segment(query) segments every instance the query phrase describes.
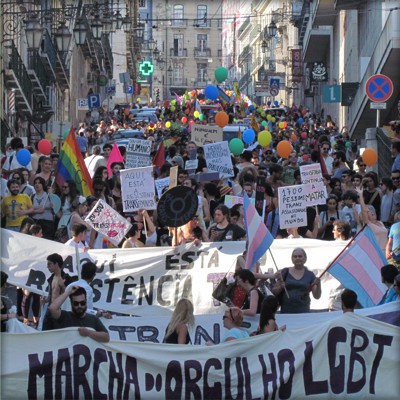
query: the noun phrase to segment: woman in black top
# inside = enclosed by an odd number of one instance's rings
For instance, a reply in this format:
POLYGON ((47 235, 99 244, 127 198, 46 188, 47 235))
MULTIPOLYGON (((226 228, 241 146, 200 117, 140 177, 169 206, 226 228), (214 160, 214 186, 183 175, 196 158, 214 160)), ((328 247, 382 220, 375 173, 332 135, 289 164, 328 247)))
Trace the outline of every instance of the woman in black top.
POLYGON ((187 344, 191 343, 189 332, 189 326, 194 326, 194 310, 193 305, 190 300, 184 298, 179 300, 173 313, 169 324, 166 330, 166 334, 164 339, 164 343, 179 344, 187 344))
POLYGON ((264 297, 262 293, 255 287, 256 283, 256 279, 254 275, 250 270, 246 269, 242 269, 236 276, 236 280, 238 285, 245 290, 247 294, 245 299, 241 308, 243 309, 244 315, 249 315, 251 316, 260 313, 262 304, 264 297))

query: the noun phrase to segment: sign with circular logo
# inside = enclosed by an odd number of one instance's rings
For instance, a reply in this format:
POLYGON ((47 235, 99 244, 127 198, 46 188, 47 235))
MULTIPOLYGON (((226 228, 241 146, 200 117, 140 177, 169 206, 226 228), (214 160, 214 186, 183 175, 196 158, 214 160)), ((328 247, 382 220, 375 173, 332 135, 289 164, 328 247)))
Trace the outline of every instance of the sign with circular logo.
POLYGON ((275 87, 271 87, 270 90, 270 92, 271 96, 275 97, 276 96, 279 94, 279 90, 278 88, 274 86, 275 87))
POLYGON ((393 93, 393 84, 390 78, 385 75, 377 74, 370 77, 367 81, 365 89, 367 96, 371 101, 376 102, 384 102, 390 98, 393 93))
POLYGON ((184 225, 194 217, 197 211, 198 205, 198 197, 194 190, 188 187, 182 186, 176 186, 163 194, 158 203, 157 208, 157 212, 160 223, 169 227, 178 227, 184 225))

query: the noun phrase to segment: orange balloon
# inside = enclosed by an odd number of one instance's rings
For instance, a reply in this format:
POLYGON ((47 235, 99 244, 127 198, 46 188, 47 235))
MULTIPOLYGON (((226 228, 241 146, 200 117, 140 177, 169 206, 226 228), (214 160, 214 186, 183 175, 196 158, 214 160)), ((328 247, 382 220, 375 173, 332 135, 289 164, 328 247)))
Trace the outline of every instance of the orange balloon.
POLYGON ((277 153, 280 157, 284 158, 288 158, 293 149, 292 145, 286 140, 282 140, 284 141, 280 141, 277 146, 277 153))
POLYGON ((378 159, 378 155, 376 151, 374 149, 370 148, 366 148, 363 153, 362 156, 362 158, 366 165, 370 167, 371 166, 372 166, 376 163, 378 159))
POLYGON ((295 135, 294 132, 291 136, 292 141, 296 141, 297 139, 296 133, 295 135))
POLYGON ((215 121, 218 126, 222 128, 226 126, 227 125, 229 121, 229 117, 227 113, 223 111, 221 111, 217 113, 215 117, 215 121))

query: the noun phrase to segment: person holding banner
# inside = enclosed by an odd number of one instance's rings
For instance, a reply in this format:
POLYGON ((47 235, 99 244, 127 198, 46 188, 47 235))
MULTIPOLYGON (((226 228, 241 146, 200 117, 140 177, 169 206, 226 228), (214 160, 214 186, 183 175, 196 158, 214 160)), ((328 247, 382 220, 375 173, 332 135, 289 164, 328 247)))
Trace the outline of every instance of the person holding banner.
POLYGON ((122 248, 137 248, 144 247, 144 245, 139 239, 141 234, 138 228, 138 225, 134 223, 127 233, 125 235, 127 239, 123 242, 122 248))
POLYGON ((315 299, 319 299, 321 296, 321 282, 312 271, 308 270, 305 266, 307 259, 307 254, 303 248, 295 248, 292 253, 292 261, 293 265, 291 267, 282 269, 277 283, 272 290, 273 294, 277 296, 286 288, 289 298, 284 292, 281 302, 281 313, 306 313, 310 312, 311 299, 310 296, 310 290, 315 299), (286 279, 282 279, 284 275, 286 279))
POLYGON ((190 344, 191 342, 189 332, 189 328, 194 326, 195 322, 194 315, 194 308, 192 302, 185 298, 181 298, 178 302, 167 327, 165 337, 163 342, 173 344, 190 344))
POLYGON ((49 309, 54 325, 53 329, 60 329, 70 327, 78 327, 79 334, 84 337, 89 337, 99 342, 109 342, 110 338, 107 330, 103 324, 97 316, 86 313, 87 309, 87 297, 86 290, 80 286, 73 285, 50 304, 49 309), (61 306, 68 297, 70 298, 72 311, 61 310, 61 306))

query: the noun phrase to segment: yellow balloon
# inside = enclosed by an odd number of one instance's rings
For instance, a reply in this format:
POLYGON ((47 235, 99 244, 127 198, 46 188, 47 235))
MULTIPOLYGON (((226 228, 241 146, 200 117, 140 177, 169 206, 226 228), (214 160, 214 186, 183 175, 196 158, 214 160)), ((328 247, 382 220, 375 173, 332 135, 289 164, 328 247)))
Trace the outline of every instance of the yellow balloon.
POLYGON ((272 117, 271 120, 272 123, 275 123, 276 122, 276 118, 274 117, 272 117))
POLYGON ((200 114, 199 111, 195 110, 197 111, 194 111, 194 117, 197 118, 198 118, 200 114))
POLYGON ((170 109, 172 112, 176 110, 174 109, 176 109, 174 105, 171 105, 170 109))
POLYGON ((269 121, 273 118, 272 117, 269 113, 267 116, 267 120, 269 121))
POLYGON ((169 121, 167 121, 165 125, 167 127, 165 128, 170 128, 171 126, 171 122, 169 121))

